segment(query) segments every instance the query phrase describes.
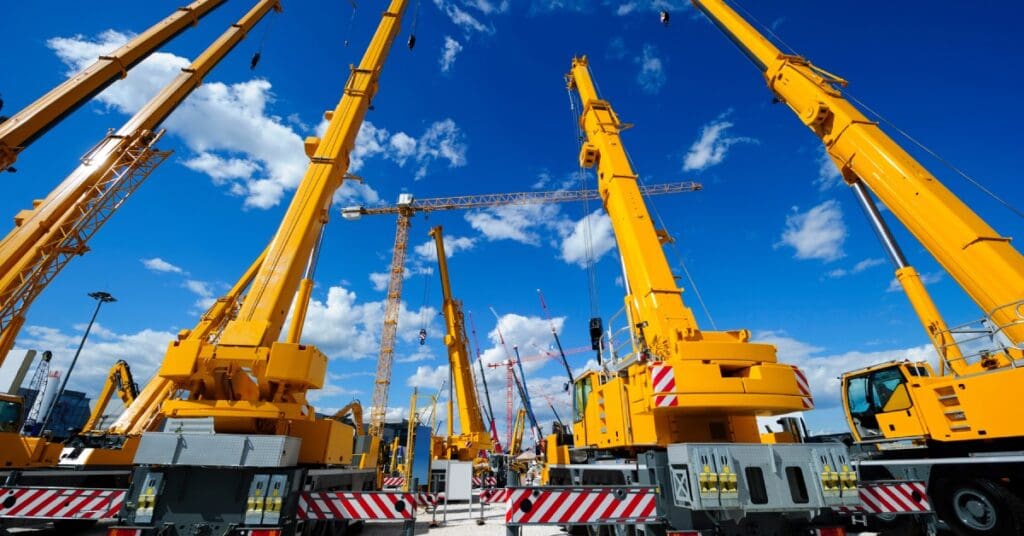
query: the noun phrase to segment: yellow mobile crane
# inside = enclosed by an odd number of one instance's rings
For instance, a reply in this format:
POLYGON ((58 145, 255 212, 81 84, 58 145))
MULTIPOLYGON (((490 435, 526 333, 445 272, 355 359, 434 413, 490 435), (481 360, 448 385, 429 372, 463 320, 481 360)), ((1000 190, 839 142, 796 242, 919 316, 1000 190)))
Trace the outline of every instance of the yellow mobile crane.
POLYGON ((125 78, 130 69, 189 27, 198 24, 199 20, 226 0, 197 0, 186 6, 180 7, 173 13, 115 50, 100 57, 93 63, 12 116, 0 121, 0 171, 11 170, 20 152, 69 114, 117 80, 125 78))
MULTIPOLYGON (((0 364, 12 348, 32 302, 73 258, 88 251, 88 242, 128 198, 171 153, 154 148, 163 133, 158 127, 200 84, 203 77, 226 56, 268 12, 281 9, 277 0, 264 0, 257 3, 119 129, 105 137, 60 184, 43 199, 33 202, 33 208, 21 211, 15 217, 15 226, 0 242, 0 364)), ((54 448, 41 439, 22 438, 0 432, 0 467, 48 466, 55 464, 54 448)), ((154 389, 144 389, 136 410, 128 411, 122 418, 153 411, 150 395, 159 392, 166 396, 167 391, 152 382, 154 389)), ((75 463, 79 456, 89 453, 96 454, 106 462, 118 462, 107 455, 79 449, 69 463, 75 463)), ((130 463, 131 452, 122 462, 130 463)))
MULTIPOLYGON (((635 483, 656 485, 661 515, 669 521, 668 530, 717 530, 716 534, 747 534, 753 528, 767 534, 806 525, 812 516, 831 507, 859 505, 845 445, 761 444, 756 417, 803 411, 812 407, 811 395, 801 372, 795 367, 777 362, 775 346, 750 342, 747 329, 721 332, 700 330, 691 310, 685 306, 662 247, 668 233, 656 230, 640 192, 637 176, 619 137, 624 126, 608 102, 598 96, 585 56, 574 59, 566 82, 580 97, 582 144, 579 160, 582 167, 595 167, 602 200, 613 227, 624 271, 626 328, 632 341, 630 350, 621 355, 600 353, 601 371, 589 371, 576 378, 573 389, 574 414, 572 445, 565 445, 564 436, 555 433, 547 439, 547 482, 553 484, 635 483), (618 459, 618 464, 594 463, 604 459, 618 459)), ((591 333, 595 350, 602 346, 602 321, 591 320, 591 333)))
POLYGON ((96 400, 95 405, 89 418, 82 429, 82 433, 87 433, 95 429, 103 417, 106 408, 115 391, 121 400, 125 408, 129 407, 138 395, 138 386, 135 382, 128 364, 123 360, 119 360, 112 366, 102 389, 96 400))
POLYGON ((193 338, 186 332, 170 345, 157 375, 171 383, 176 393, 159 408, 165 432, 143 432, 134 460, 135 469, 122 520, 129 527, 151 533, 172 525, 182 532, 208 531, 215 534, 246 527, 292 534, 297 528, 300 493, 332 489, 366 489, 375 486, 377 446, 358 448, 353 427, 317 416, 307 397, 307 391, 323 387, 328 359, 317 347, 301 343, 302 323, 294 321, 284 341, 279 340, 290 308, 294 319, 302 319, 308 304, 316 257, 334 193, 345 180, 357 132, 377 91, 379 77, 408 2, 393 0, 387 7, 358 67, 353 67, 338 105, 324 115, 329 122, 323 138, 306 138, 309 166, 234 315, 230 316, 214 338, 193 338), (352 463, 359 452, 363 454, 360 469, 352 463))
POLYGON ((454 395, 459 407, 460 432, 457 436, 454 432, 453 402, 450 398, 448 402, 447 436, 435 436, 432 440, 432 459, 470 461, 480 458, 481 452, 491 452, 494 447, 490 432, 483 422, 472 372, 472 367, 461 302, 453 298, 441 226, 435 226, 429 233, 435 242, 442 290, 443 304, 442 308, 446 325, 445 344, 447 348, 454 395))
POLYGON ((926 479, 932 504, 944 521, 961 534, 1020 534, 1024 532, 1024 423, 1013 409, 1024 403, 1024 367, 1024 256, 939 181, 841 94, 848 82, 821 69, 803 57, 784 54, 722 0, 693 0, 694 4, 722 30, 760 70, 775 98, 792 109, 821 141, 866 212, 896 270, 896 275, 938 355, 937 372, 928 363, 890 362, 847 373, 842 378, 844 406, 854 441, 866 447, 871 458, 860 463, 864 477, 926 479), (875 195, 952 277, 984 314, 983 320, 951 328, 945 323, 914 268, 907 261, 868 191, 875 195))

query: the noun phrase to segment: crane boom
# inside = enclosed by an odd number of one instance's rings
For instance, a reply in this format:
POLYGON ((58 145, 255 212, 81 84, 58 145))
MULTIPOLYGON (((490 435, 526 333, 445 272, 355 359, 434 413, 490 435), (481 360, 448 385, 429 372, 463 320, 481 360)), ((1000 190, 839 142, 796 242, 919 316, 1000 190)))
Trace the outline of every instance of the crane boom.
POLYGON ((99 57, 96 61, 0 124, 0 172, 8 168, 16 161, 18 154, 67 115, 117 80, 127 77, 127 71, 189 27, 197 24, 200 19, 222 4, 225 0, 197 0, 186 6, 180 7, 170 15, 110 53, 99 57))
POLYGON ((135 383, 128 364, 123 360, 119 360, 111 367, 106 380, 88 420, 82 428, 82 433, 87 433, 95 429, 99 423, 112 396, 116 391, 125 408, 129 407, 138 395, 138 387, 135 383))
MULTIPOLYGON (((179 339, 170 346, 158 374, 188 393, 188 398, 167 400, 161 410, 162 415, 183 418, 211 418, 217 431, 286 434, 303 439, 300 463, 337 463, 344 455, 338 422, 316 418, 305 392, 323 387, 328 358, 317 348, 291 341, 277 342, 328 217, 331 199, 346 177, 355 138, 378 87, 379 76, 407 6, 407 0, 392 0, 382 17, 358 67, 353 67, 337 107, 324 115, 329 122, 323 139, 306 138, 306 151, 311 161, 257 270, 236 315, 226 323, 216 340, 179 339)), ((376 465, 376 445, 371 445, 360 463, 368 467, 376 465)), ((308 304, 295 303, 299 309, 308 304)))
POLYGON ((153 146, 160 136, 156 129, 200 84, 203 78, 243 39, 248 31, 272 9, 280 10, 279 0, 264 0, 257 3, 119 129, 105 138, 84 157, 81 164, 44 199, 33 203, 33 208, 21 211, 15 217, 15 227, 0 242, 0 364, 12 346, 24 319, 25 310, 70 259, 87 251, 86 242, 126 199, 170 153, 155 150, 153 146))
MULTIPOLYGON (((446 324, 445 344, 447 348, 452 379, 452 387, 459 406, 460 432, 458 436, 450 435, 440 452, 434 452, 437 458, 455 458, 463 460, 473 460, 481 450, 489 451, 493 449, 492 439, 481 415, 479 403, 472 374, 472 367, 461 302, 455 299, 452 294, 446 255, 444 246, 442 226, 436 226, 430 230, 430 235, 435 241, 443 300, 443 311, 446 324)), ((449 418, 449 430, 452 423, 449 418)))
POLYGON ((598 189, 612 225, 624 269, 626 316, 636 344, 631 356, 609 364, 609 375, 603 381, 592 371, 577 379, 576 390, 586 390, 590 400, 621 400, 622 408, 610 414, 594 403, 585 404, 587 417, 573 427, 577 445, 596 444, 606 448, 637 448, 644 445, 666 446, 679 441, 712 441, 759 442, 755 415, 771 415, 807 409, 811 406, 810 394, 799 387, 796 368, 777 362, 774 345, 751 343, 748 330, 720 332, 700 330, 692 312, 684 303, 661 245, 666 233, 656 231, 638 187, 638 179, 619 136, 624 127, 609 103, 599 97, 585 57, 574 58, 567 80, 570 89, 576 91, 582 104, 579 124, 586 138, 579 156, 581 167, 597 167, 598 189))
MULTIPOLYGON (((879 127, 845 98, 840 90, 847 82, 817 67, 803 57, 784 54, 722 0, 691 0, 758 67, 777 99, 787 105, 822 141, 828 154, 838 167, 847 183, 853 186, 863 183, 883 202, 991 320, 1019 349, 1024 345, 1024 257, 1010 243, 1010 239, 999 234, 951 192, 879 127)), ((940 353, 955 343, 914 273, 898 277, 907 289, 911 301, 940 353)), ((952 355, 950 364, 955 370, 961 366, 952 355)))

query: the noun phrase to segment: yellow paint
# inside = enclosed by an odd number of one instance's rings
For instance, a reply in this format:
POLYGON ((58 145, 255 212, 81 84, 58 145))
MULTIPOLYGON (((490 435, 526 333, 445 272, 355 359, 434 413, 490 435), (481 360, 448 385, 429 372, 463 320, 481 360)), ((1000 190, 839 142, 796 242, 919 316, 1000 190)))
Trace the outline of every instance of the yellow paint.
POLYGON ((774 346, 749 342, 749 331, 704 331, 699 328, 691 310, 684 303, 662 248, 664 235, 655 229, 637 184, 637 178, 623 146, 619 133, 625 128, 608 102, 599 98, 585 58, 575 58, 567 78, 570 89, 577 91, 583 106, 580 121, 586 139, 580 155, 581 166, 597 168, 598 188, 613 228, 623 264, 628 293, 625 299, 628 320, 633 327, 638 347, 633 350, 642 358, 618 375, 606 378, 592 371, 580 377, 576 384, 590 389, 582 414, 573 426, 575 445, 610 449, 659 446, 688 441, 760 442, 755 417, 805 410, 793 367, 778 363, 774 346), (648 365, 654 363, 673 366, 675 387, 672 393, 679 405, 673 407, 655 407, 653 385, 648 365))

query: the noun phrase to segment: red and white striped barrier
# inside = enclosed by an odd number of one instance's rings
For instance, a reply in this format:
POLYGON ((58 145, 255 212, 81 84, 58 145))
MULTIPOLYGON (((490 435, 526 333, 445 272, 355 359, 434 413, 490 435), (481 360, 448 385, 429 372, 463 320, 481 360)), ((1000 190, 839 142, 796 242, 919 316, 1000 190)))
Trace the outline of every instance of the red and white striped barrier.
POLYGON ((813 409, 814 407, 813 398, 809 384, 809 382, 804 372, 799 368, 795 366, 791 366, 795 373, 798 387, 800 391, 802 403, 804 409, 813 409))
POLYGON ((116 489, 44 488, 22 487, 0 487, 0 518, 37 519, 73 519, 96 520, 114 518, 120 509, 126 494, 126 490, 116 489))
POLYGON ((414 519, 416 506, 416 495, 409 493, 381 492, 335 492, 305 492, 300 495, 298 507, 298 518, 303 519, 335 519, 381 521, 402 521, 414 519))
POLYGON ((404 486, 405 482, 405 478, 400 476, 396 477, 383 477, 383 488, 395 488, 404 486))
POLYGON ((924 483, 919 481, 879 484, 862 483, 858 489, 861 500, 863 506, 856 508, 841 507, 837 509, 844 513, 852 513, 865 512, 874 514, 925 513, 932 511, 926 492, 926 487, 924 483))
POLYGON ((472 486, 477 488, 484 487, 493 487, 497 485, 497 478, 493 476, 482 477, 478 477, 474 476, 472 479, 472 486))
POLYGON ((439 501, 439 497, 443 498, 443 494, 427 493, 417 493, 417 506, 435 506, 439 501))
POLYGON ((652 488, 605 488, 518 488, 510 489, 506 518, 506 525, 582 524, 641 523, 658 523, 655 492, 652 488))
POLYGON ((674 370, 672 366, 660 364, 652 364, 649 369, 654 395, 654 404, 656 408, 673 407, 678 406, 678 399, 674 392, 676 388, 674 376, 674 370))
POLYGON ((503 488, 496 488, 492 489, 485 489, 480 492, 480 501, 486 504, 491 504, 507 502, 510 495, 510 490, 503 488))

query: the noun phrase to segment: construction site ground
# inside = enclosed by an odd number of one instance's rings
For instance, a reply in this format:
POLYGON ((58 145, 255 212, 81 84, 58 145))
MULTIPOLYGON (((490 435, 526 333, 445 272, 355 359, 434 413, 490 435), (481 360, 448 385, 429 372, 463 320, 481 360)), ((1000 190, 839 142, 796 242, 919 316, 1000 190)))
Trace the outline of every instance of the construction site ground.
MULTIPOLYGON (((472 506, 472 513, 467 503, 454 503, 447 505, 447 514, 444 505, 439 506, 435 515, 421 511, 417 514, 416 535, 430 534, 434 536, 500 536, 505 534, 504 518, 505 504, 484 505, 482 526, 477 524, 481 517, 480 505, 476 502, 472 506), (435 518, 439 526, 431 528, 431 522, 435 518)), ((366 524, 359 534, 363 536, 402 536, 402 524, 377 524, 366 524)), ((567 534, 557 526, 531 526, 523 528, 521 536, 563 536, 567 534)), ((52 528, 30 529, 9 529, 10 534, 19 534, 27 536, 47 536, 64 534, 52 528)), ((104 536, 110 525, 101 523, 91 530, 81 533, 84 536, 104 536)), ((865 532, 857 536, 871 536, 875 533, 865 532)))

